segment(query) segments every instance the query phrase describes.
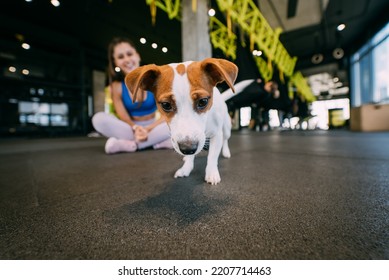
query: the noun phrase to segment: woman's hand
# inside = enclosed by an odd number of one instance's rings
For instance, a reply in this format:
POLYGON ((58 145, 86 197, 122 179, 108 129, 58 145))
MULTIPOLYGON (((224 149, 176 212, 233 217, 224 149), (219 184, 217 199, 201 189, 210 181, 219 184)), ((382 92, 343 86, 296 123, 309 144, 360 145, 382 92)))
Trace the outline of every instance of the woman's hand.
POLYGON ((147 140, 148 136, 148 130, 142 126, 134 125, 133 128, 136 142, 142 142, 147 140))

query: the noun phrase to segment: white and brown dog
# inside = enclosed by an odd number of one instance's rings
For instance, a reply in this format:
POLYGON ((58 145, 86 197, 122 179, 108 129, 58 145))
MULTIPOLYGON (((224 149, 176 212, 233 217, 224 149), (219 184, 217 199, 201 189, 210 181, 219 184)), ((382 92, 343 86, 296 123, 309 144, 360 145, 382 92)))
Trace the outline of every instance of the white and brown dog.
POLYGON ((207 58, 201 61, 190 61, 159 66, 153 64, 140 67, 127 74, 125 82, 132 95, 132 100, 136 100, 136 96, 139 89, 153 92, 161 115, 165 118, 169 126, 174 149, 180 154, 184 156, 184 165, 176 171, 174 178, 188 176, 193 169, 195 155, 202 151, 207 137, 210 139, 205 176, 205 181, 213 185, 218 184, 221 180, 218 168, 218 160, 221 150, 224 157, 228 158, 231 156, 228 143, 231 133, 231 120, 227 110, 227 105, 215 85, 225 81, 234 92, 233 85, 237 77, 238 69, 236 65, 224 59, 207 58))

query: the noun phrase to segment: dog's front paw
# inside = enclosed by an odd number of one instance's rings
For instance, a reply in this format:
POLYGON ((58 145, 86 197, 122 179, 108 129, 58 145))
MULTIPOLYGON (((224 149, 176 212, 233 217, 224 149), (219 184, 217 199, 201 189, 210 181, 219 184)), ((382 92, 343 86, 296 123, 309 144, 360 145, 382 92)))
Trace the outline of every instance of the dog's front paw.
POLYGON ((205 180, 206 182, 212 184, 210 185, 215 185, 219 183, 220 183, 221 179, 220 175, 217 169, 213 171, 207 171, 205 176, 205 180))
POLYGON ((183 167, 179 169, 175 172, 174 178, 184 177, 188 177, 190 175, 191 171, 191 169, 189 170, 186 168, 183 167))
POLYGON ((230 158, 231 156, 230 150, 228 146, 223 146, 222 150, 222 154, 224 158, 230 158))
POLYGON ((186 156, 182 159, 184 160, 184 164, 181 168, 177 170, 174 176, 174 178, 183 177, 188 177, 193 169, 194 165, 194 156, 192 155, 188 155, 190 156, 186 156))

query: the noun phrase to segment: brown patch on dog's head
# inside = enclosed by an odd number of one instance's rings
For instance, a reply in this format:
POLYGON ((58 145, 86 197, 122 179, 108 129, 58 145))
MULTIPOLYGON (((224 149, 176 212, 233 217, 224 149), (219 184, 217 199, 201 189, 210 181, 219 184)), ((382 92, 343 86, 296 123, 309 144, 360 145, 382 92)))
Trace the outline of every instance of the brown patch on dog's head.
POLYGON ((127 74, 125 78, 125 83, 131 95, 132 100, 135 102, 137 99, 138 91, 147 90, 153 91, 155 86, 155 82, 160 75, 160 71, 159 67, 154 64, 143 66, 136 69, 127 74))
POLYGON ((132 96, 132 100, 136 100, 137 95, 140 90, 146 90, 150 91, 154 94, 156 101, 158 109, 165 118, 168 123, 175 114, 175 103, 172 91, 172 85, 174 76, 174 72, 172 68, 168 65, 158 66, 154 64, 150 64, 138 68, 132 71, 126 75, 125 79, 125 83, 130 92, 132 96), (167 111, 162 108, 163 105, 169 102, 172 106, 172 111, 167 111))
POLYGON ((205 72, 210 79, 210 81, 215 87, 219 83, 225 81, 230 88, 235 92, 233 85, 237 77, 238 71, 238 67, 233 63, 227 60, 223 59, 207 58, 209 59, 204 59, 201 63, 202 70, 205 72))
POLYGON ((186 67, 185 65, 181 63, 182 64, 178 64, 176 68, 177 73, 182 76, 186 73, 186 67))
POLYGON ((238 69, 235 64, 224 59, 209 58, 202 61, 194 62, 188 65, 187 71, 190 84, 190 91, 194 106, 194 110, 200 113, 210 109, 212 105, 213 88, 219 83, 225 81, 232 90, 234 91, 233 85, 237 77, 238 69), (198 105, 208 98, 208 104, 204 107, 198 105))

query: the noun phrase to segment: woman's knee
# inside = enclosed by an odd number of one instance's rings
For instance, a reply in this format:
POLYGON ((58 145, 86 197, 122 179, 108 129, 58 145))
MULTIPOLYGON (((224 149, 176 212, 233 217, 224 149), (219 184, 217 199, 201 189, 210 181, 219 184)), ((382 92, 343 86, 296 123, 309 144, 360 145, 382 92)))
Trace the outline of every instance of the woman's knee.
POLYGON ((155 128, 157 128, 158 134, 160 134, 162 136, 166 137, 170 137, 170 131, 169 127, 166 122, 164 122, 160 124, 155 128))
POLYGON ((106 113, 104 112, 99 112, 93 115, 91 120, 92 122, 92 124, 95 129, 99 128, 103 124, 105 119, 106 119, 106 113))

